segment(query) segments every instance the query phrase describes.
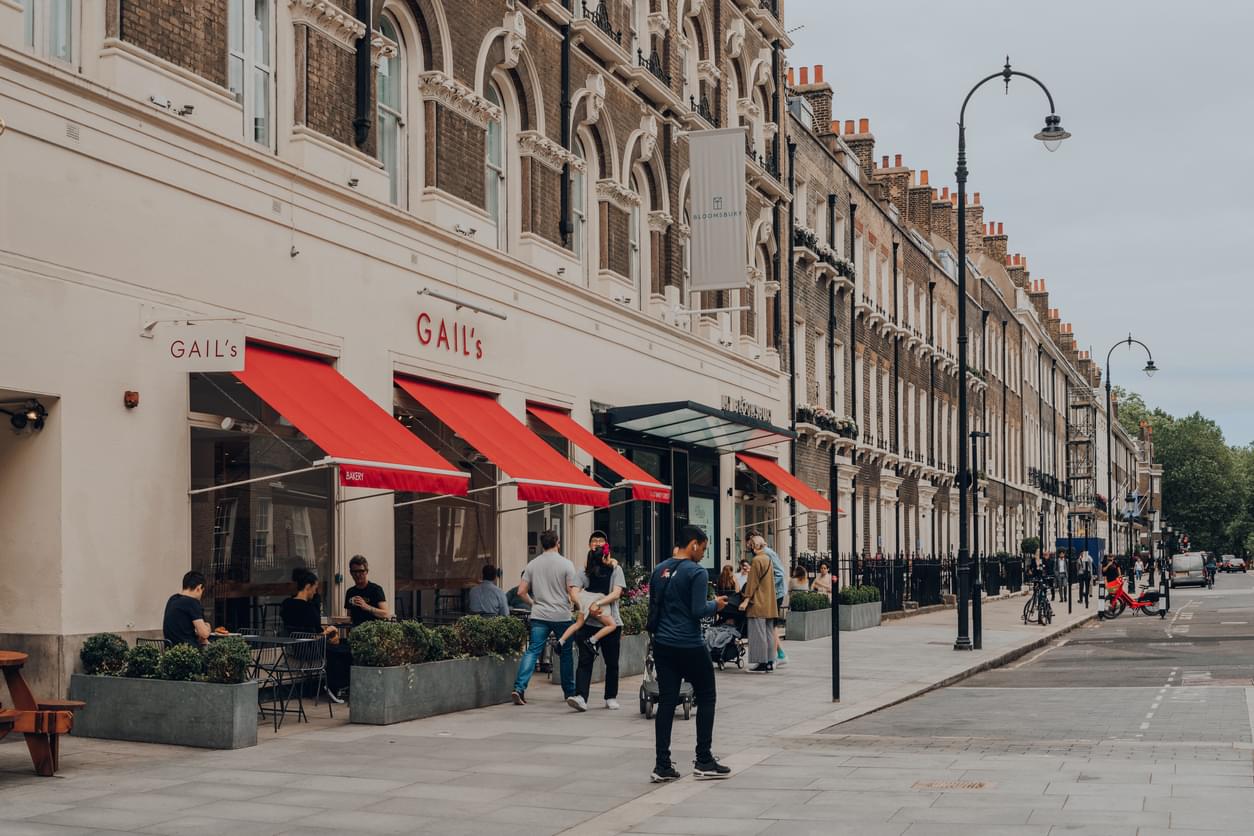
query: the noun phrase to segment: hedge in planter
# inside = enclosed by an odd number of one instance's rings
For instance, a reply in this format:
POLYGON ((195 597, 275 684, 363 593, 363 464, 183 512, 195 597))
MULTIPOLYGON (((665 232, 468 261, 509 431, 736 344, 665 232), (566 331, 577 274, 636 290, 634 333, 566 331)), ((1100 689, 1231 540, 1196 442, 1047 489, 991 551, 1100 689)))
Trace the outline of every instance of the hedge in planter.
POLYGON ((839 623, 838 628, 843 631, 853 631, 878 626, 881 622, 881 600, 879 588, 872 586, 851 586, 840 589, 839 623))
POLYGON ((789 607, 786 624, 785 640, 806 641, 831 636, 831 599, 823 593, 811 591, 797 591, 790 594, 789 607))

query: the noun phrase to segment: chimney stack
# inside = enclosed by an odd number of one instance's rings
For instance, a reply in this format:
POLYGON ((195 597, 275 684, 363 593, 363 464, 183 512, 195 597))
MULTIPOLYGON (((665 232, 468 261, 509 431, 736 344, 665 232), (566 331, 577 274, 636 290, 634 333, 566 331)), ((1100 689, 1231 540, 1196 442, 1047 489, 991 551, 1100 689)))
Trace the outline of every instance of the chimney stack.
MULTIPOLYGON (((858 122, 858 128, 856 133, 846 137, 846 143, 858 158, 861 167, 866 176, 870 178, 874 170, 874 151, 875 139, 870 130, 868 118, 860 118, 858 122)), ((847 134, 852 127, 853 121, 849 119, 846 123, 847 134)))
POLYGON ((980 201, 980 192, 973 192, 972 201, 966 208, 966 232, 969 252, 974 256, 985 252, 986 248, 982 231, 984 227, 984 207, 980 201))
POLYGON ((948 186, 942 188, 940 195, 934 200, 931 206, 931 231, 952 243, 956 245, 956 211, 950 196, 948 186))
POLYGON ((988 232, 984 238, 985 251, 992 258, 1000 263, 1004 262, 1009 264, 1007 252, 1007 238, 1002 230, 1004 224, 988 222, 988 232))
MULTIPOLYGON (((804 66, 799 69, 799 84, 793 85, 790 78, 789 86, 794 93, 805 98, 810 105, 813 115, 814 132, 822 136, 831 122, 832 102, 832 90, 829 84, 824 82, 822 65, 814 65, 813 83, 811 82, 809 68, 804 66)), ((838 132, 834 125, 831 133, 838 132)))
POLYGON ((928 234, 931 230, 931 204, 932 200, 931 189, 928 184, 929 174, 928 170, 924 169, 919 171, 919 181, 917 185, 910 185, 907 191, 907 202, 906 213, 908 221, 928 234))
POLYGON ((1016 253, 1011 257, 1007 257, 1007 272, 1010 277, 1013 284, 1017 287, 1030 292, 1030 287, 1028 273, 1020 255, 1016 253))

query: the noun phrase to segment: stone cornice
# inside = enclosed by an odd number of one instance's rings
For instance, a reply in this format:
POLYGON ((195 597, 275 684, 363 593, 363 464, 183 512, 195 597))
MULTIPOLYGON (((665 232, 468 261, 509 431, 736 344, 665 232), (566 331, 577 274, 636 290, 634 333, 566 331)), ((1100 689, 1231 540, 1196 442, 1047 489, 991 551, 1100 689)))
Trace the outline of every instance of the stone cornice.
POLYGON ((519 150, 520 156, 532 158, 549 169, 560 172, 565 165, 570 165, 573 170, 581 172, 587 167, 585 161, 564 148, 538 131, 530 130, 518 133, 519 150))
POLYGON ((371 59, 373 64, 377 66, 384 58, 390 59, 398 54, 399 49, 399 45, 376 30, 372 35, 371 44, 371 59))
POLYGON ((596 182, 596 195, 598 199, 603 200, 624 211, 628 211, 640 205, 640 195, 611 179, 601 179, 596 182))
POLYGON ((366 34, 366 26, 353 15, 343 10, 328 0, 288 0, 289 12, 294 25, 306 25, 320 32, 341 45, 347 47, 354 47, 357 41, 366 34))
POLYGON ((436 101, 481 128, 486 127, 489 122, 501 120, 501 109, 494 105, 465 85, 451 78, 441 71, 428 71, 420 74, 418 83, 419 93, 423 99, 436 101))
POLYGON ((661 210, 656 210, 648 213, 647 221, 649 230, 656 232, 664 232, 673 223, 673 219, 671 215, 661 210))
POLYGON ((670 29, 670 22, 666 12, 658 11, 647 14, 647 22, 650 34, 659 37, 664 37, 670 29))

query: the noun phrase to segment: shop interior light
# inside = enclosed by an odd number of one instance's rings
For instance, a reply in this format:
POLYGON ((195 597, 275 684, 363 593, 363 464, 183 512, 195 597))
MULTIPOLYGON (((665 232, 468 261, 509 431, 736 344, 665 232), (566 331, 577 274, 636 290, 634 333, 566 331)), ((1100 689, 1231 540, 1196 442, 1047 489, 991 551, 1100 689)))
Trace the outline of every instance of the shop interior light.
POLYGON ((417 294, 421 296, 425 295, 452 304, 459 310, 464 308, 468 310, 497 318, 503 320, 507 320, 507 315, 492 309, 477 305, 430 288, 424 288, 417 291, 417 294))
POLYGON ((0 407, 0 412, 8 415, 10 425, 15 432, 19 432, 29 427, 33 431, 42 430, 46 422, 47 412, 46 408, 36 399, 31 399, 16 409, 8 409, 0 407))

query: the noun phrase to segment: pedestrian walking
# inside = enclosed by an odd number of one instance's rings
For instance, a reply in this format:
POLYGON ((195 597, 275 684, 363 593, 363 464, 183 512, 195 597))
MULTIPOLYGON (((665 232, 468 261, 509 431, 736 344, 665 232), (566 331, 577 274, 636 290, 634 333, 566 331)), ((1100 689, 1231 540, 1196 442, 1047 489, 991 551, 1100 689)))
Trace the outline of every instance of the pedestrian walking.
POLYGON ((681 679, 693 686, 696 711, 696 743, 693 773, 697 779, 727 778, 731 770, 717 762, 712 752, 712 742, 716 700, 716 690, 713 664, 704 642, 701 620, 722 610, 727 598, 720 596, 707 602, 708 573, 700 564, 708 545, 708 536, 697 526, 685 526, 680 530, 675 555, 658 566, 651 576, 648 627, 652 637, 653 656, 659 688, 659 706, 655 721, 655 766, 650 778, 655 784, 680 778, 671 761, 670 743, 675 710, 678 704, 681 679))
POLYGON ((1144 563, 1141 557, 1139 556, 1135 559, 1134 570, 1136 583, 1139 587, 1144 571, 1144 563))
MULTIPOLYGON (((560 637, 572 623, 571 608, 579 606, 578 595, 579 586, 573 565, 560 552, 560 539, 556 532, 550 530, 540 533, 540 543, 543 553, 530 562, 524 571, 517 592, 519 598, 531 607, 529 646, 521 660, 511 697, 515 705, 526 705, 525 693, 549 636, 554 634, 560 637)), ((569 699, 577 693, 571 643, 562 644, 560 655, 560 672, 564 698, 569 699)))
POLYGON ((1069 578, 1068 555, 1067 550, 1061 550, 1057 553, 1056 562, 1056 573, 1059 601, 1063 601, 1066 597, 1066 593, 1069 589, 1069 578))
POLYGON ((748 579, 745 585, 740 610, 748 615, 749 653, 750 672, 763 673, 772 671, 776 662, 772 638, 773 625, 778 613, 773 567, 766 551, 759 551, 752 560, 748 579))
POLYGON ((787 626, 783 618, 787 576, 782 560, 776 552, 768 546, 765 537, 756 530, 749 533, 748 541, 750 548, 755 555, 759 552, 764 552, 771 561, 774 579, 774 587, 776 598, 776 613, 772 639, 773 649, 775 656, 774 663, 783 666, 789 661, 781 646, 780 635, 780 628, 787 626))
POLYGON ((1087 607, 1089 603, 1093 572, 1092 557, 1085 549, 1077 559, 1076 566, 1077 578, 1081 603, 1087 607))
MULTIPOLYGON (((595 647, 585 641, 579 641, 579 657, 576 675, 576 696, 567 702, 578 711, 585 711, 588 705, 593 667, 598 651, 604 662, 605 675, 604 686, 604 704, 608 710, 620 710, 620 705, 617 700, 620 652, 623 623, 619 612, 619 602, 626 585, 624 571, 612 557, 604 532, 594 531, 590 539, 587 560, 580 582, 584 591, 600 595, 589 607, 589 616, 594 619, 607 611, 617 628, 600 640, 595 647)), ((585 626, 585 634, 598 628, 585 626)))

